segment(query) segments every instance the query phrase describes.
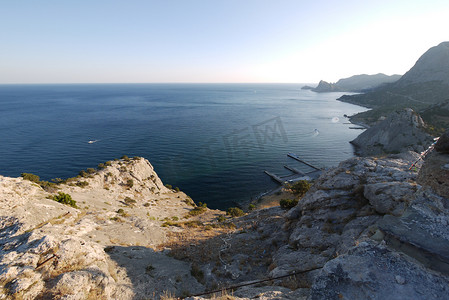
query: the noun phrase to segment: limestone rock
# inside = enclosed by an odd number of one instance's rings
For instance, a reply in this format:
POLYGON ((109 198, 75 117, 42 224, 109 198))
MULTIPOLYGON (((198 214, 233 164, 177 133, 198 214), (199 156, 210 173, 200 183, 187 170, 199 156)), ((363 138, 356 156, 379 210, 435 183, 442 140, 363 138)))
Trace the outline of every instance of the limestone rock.
POLYGON ((376 211, 381 214, 385 214, 387 213, 398 216, 398 215, 402 215, 411 200, 411 195, 415 192, 417 188, 415 184, 408 182, 388 182, 384 183, 379 183, 369 184, 365 185, 364 194, 365 198, 367 198, 376 211))
POLYGON ((441 274, 429 272, 423 267, 412 262, 406 255, 395 252, 383 246, 370 242, 363 242, 346 254, 328 262, 314 281, 311 291, 311 299, 386 299, 446 299, 449 292, 449 279, 441 274))
POLYGON ((363 156, 376 155, 387 153, 398 153, 408 151, 422 152, 428 146, 432 143, 432 139, 424 130, 425 124, 419 115, 411 109, 405 109, 391 114, 384 120, 369 128, 355 139, 351 142, 356 148, 357 153, 363 156))

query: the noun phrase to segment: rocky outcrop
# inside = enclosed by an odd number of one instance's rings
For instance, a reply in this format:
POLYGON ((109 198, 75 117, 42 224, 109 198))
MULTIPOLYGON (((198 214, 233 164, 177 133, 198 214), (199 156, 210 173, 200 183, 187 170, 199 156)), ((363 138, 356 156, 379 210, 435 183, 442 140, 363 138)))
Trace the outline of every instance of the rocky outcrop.
POLYGON ((393 113, 375 125, 369 128, 351 142, 356 147, 356 153, 363 156, 377 155, 389 153, 398 153, 408 151, 423 152, 432 142, 432 137, 424 132, 425 124, 419 115, 411 109, 407 108, 393 113))
POLYGON ((187 215, 195 206, 192 200, 183 193, 165 187, 148 161, 142 158, 113 161, 105 168, 53 187, 56 191, 69 194, 76 202, 77 208, 59 203, 51 199, 55 195, 42 189, 38 184, 19 178, 0 177, 0 299, 141 299, 162 294, 168 291, 179 294, 184 291, 199 292, 205 288, 190 274, 190 264, 170 257, 153 249, 169 240, 169 235, 174 231, 180 231, 179 227, 167 227, 161 226, 168 220, 180 219, 187 215))
POLYGON ((263 281, 257 284, 237 289, 233 294, 236 299, 446 299, 449 292, 449 199, 428 181, 416 180, 445 165, 444 157, 449 154, 434 153, 438 160, 429 157, 421 168, 421 161, 417 165, 420 173, 410 167, 420 156, 414 152, 407 152, 381 158, 354 157, 323 173, 296 206, 288 211, 275 207, 256 211, 228 222, 222 212, 206 211, 214 221, 203 225, 204 219, 190 219, 187 226, 200 227, 195 233, 182 224, 182 219, 189 218, 192 210, 198 211, 185 194, 163 187, 149 162, 140 158, 129 161, 119 160, 89 176, 58 186, 59 191, 71 194, 79 207, 72 208, 46 198, 49 194, 34 183, 18 178, 0 177, 0 298, 128 299, 156 298, 167 292, 175 296, 185 296, 223 287, 263 281), (77 182, 86 181, 88 187, 80 187, 77 182))
POLYGON ((321 80, 316 88, 315 88, 311 90, 318 93, 329 92, 341 92, 342 90, 336 85, 332 83, 327 82, 323 80, 321 80))
POLYGON ((427 185, 422 186, 416 185, 417 172, 408 168, 418 158, 418 154, 411 152, 381 159, 367 158, 354 158, 341 163, 337 168, 330 170, 319 178, 310 192, 286 216, 290 221, 291 231, 288 245, 279 248, 272 258, 277 267, 270 273, 274 276, 300 270, 315 270, 308 273, 310 292, 309 299, 429 299, 445 299, 449 290, 449 256, 447 251, 449 244, 449 235, 447 229, 449 222, 449 200, 437 194, 427 185))

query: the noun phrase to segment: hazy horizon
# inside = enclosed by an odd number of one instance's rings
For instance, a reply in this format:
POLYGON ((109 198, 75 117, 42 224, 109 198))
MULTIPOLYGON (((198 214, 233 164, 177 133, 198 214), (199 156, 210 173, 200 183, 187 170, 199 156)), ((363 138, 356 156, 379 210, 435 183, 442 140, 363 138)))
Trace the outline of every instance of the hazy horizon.
POLYGON ((403 74, 411 68, 419 57, 431 47, 449 39, 448 1, 381 1, 366 3, 351 0, 340 3, 324 0, 307 3, 290 0, 277 1, 235 0, 149 1, 137 0, 124 2, 115 0, 79 1, 42 0, 38 1, 2 2, 0 8, 3 13, 0 20, 2 43, 0 50, 0 84, 43 84, 170 83, 317 83, 321 80, 332 82, 358 74, 403 74))

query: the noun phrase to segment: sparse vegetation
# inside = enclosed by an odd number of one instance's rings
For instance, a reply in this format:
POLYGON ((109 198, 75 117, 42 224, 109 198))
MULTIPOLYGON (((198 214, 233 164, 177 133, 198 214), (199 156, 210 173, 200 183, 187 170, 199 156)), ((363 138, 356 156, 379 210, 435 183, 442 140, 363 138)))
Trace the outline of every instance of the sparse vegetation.
POLYGON ((64 204, 71 206, 75 208, 78 208, 76 204, 76 201, 72 199, 72 197, 68 194, 61 192, 59 192, 57 196, 56 194, 53 198, 53 200, 58 202, 64 204))
POLYGON ((124 200, 125 204, 129 206, 131 206, 135 204, 136 202, 137 204, 137 201, 129 197, 126 197, 124 200))
POLYGON ((220 215, 217 219, 217 221, 221 223, 222 222, 226 221, 226 217, 222 215, 220 215))
POLYGON ((280 199, 280 204, 281 208, 288 209, 290 209, 294 207, 298 204, 298 199, 282 199, 281 201, 280 199))
POLYGON ((182 201, 185 203, 189 205, 194 207, 195 205, 194 201, 189 197, 190 198, 186 198, 186 199, 182 201))
POLYGON ((229 208, 226 212, 226 214, 231 216, 232 217, 239 217, 244 215, 245 214, 242 209, 236 207, 233 207, 229 208))
POLYGON ((293 193, 299 197, 301 197, 305 195, 310 188, 311 187, 310 183, 306 180, 301 180, 299 181, 294 183, 289 186, 293 193))
POLYGON ((89 185, 89 183, 85 181, 78 181, 76 184, 76 186, 84 188, 85 187, 89 185))
POLYGON ((133 179, 128 179, 126 183, 126 185, 129 187, 127 188, 132 188, 134 184, 134 183, 133 179))
POLYGON ((34 182, 39 184, 40 182, 40 177, 37 175, 36 175, 29 173, 21 173, 22 178, 29 181, 34 182))
POLYGON ((189 210, 188 216, 193 217, 193 216, 197 216, 203 213, 207 210, 207 205, 208 204, 199 202, 198 206, 197 206, 190 211, 189 210))

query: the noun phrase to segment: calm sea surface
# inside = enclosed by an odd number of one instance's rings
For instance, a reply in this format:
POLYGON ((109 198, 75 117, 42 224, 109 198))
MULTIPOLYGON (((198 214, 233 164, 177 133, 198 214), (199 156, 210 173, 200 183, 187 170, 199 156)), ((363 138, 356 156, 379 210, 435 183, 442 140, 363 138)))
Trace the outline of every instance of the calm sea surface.
POLYGON ((57 177, 65 178, 76 176, 79 171, 122 156, 143 156, 151 162, 164 183, 179 187, 196 201, 206 202, 211 208, 225 208, 239 203, 245 205, 254 197, 277 186, 263 171, 267 170, 280 175, 291 174, 283 166, 287 164, 308 171, 299 163, 287 157, 287 152, 294 152, 305 160, 319 167, 335 166, 341 161, 353 156, 353 149, 349 142, 362 132, 351 128, 343 114, 349 115, 366 110, 361 107, 337 101, 341 93, 329 93, 319 94, 300 89, 301 84, 111 84, 107 85, 0 85, 0 175, 19 177, 22 172, 34 173, 47 180, 57 177))

